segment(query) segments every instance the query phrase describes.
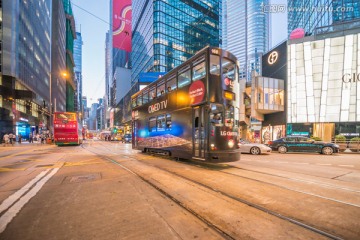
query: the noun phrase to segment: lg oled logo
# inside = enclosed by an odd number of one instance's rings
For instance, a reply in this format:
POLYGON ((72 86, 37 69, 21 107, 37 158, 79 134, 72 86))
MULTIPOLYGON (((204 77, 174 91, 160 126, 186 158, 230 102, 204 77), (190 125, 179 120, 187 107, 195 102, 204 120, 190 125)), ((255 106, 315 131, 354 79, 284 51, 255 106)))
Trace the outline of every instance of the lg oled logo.
POLYGON ((278 52, 274 51, 270 53, 268 57, 268 63, 271 65, 275 63, 277 61, 278 57, 278 52))
POLYGON ((348 83, 360 81, 360 73, 354 73, 350 74, 344 74, 342 78, 342 80, 344 83, 348 83))

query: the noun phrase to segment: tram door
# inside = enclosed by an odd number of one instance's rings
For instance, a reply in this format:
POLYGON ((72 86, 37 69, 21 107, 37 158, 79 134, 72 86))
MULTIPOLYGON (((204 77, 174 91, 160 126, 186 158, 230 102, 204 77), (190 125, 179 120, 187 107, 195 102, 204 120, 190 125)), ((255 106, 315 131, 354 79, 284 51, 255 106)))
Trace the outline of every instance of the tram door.
POLYGON ((205 121, 204 106, 198 106, 193 108, 193 120, 192 127, 193 125, 192 131, 193 129, 193 155, 196 159, 197 158, 205 159, 205 121))

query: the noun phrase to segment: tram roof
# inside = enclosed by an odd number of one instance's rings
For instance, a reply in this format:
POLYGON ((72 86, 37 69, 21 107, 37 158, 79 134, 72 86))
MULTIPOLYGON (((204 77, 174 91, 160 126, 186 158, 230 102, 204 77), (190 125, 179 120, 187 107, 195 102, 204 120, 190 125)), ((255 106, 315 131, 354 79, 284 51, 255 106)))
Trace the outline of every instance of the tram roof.
POLYGON ((194 61, 200 55, 209 51, 212 49, 222 50, 221 51, 221 52, 225 52, 231 56, 231 57, 236 59, 236 58, 233 54, 226 50, 216 47, 207 46, 203 48, 195 53, 195 55, 194 55, 186 61, 168 72, 164 75, 148 85, 146 87, 132 95, 131 98, 132 99, 136 97, 144 91, 151 87, 151 86, 156 85, 157 82, 169 76, 170 75, 174 74, 180 69, 184 67, 184 65, 188 64, 194 61))

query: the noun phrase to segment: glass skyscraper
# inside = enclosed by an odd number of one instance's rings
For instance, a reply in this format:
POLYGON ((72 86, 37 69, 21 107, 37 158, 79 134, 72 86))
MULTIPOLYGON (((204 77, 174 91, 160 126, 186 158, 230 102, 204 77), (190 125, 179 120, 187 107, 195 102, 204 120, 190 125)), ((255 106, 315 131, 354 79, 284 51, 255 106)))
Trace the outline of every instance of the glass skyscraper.
POLYGON ((139 74, 142 72, 167 72, 185 61, 192 56, 199 50, 208 45, 217 46, 221 46, 221 25, 222 1, 214 0, 203 1, 195 0, 182 1, 176 0, 163 1, 161 0, 148 1, 140 0, 132 0, 133 13, 132 22, 132 31, 133 35, 132 46, 132 86, 139 80, 139 74))
POLYGON ((83 112, 82 103, 82 46, 83 44, 82 37, 80 32, 76 32, 76 38, 74 41, 74 61, 75 65, 74 69, 75 77, 76 90, 75 97, 75 111, 83 112))
POLYGON ((247 1, 231 0, 227 0, 226 8, 226 23, 227 35, 223 38, 226 38, 226 44, 225 48, 234 54, 238 59, 240 63, 240 74, 242 78, 246 78, 250 80, 251 76, 251 71, 255 70, 255 71, 260 72, 261 56, 268 51, 270 39, 269 20, 269 13, 263 11, 262 6, 269 5, 269 0, 251 0, 247 1))
POLYGON ((306 33, 310 34, 314 32, 315 28, 343 22, 345 21, 349 21, 360 18, 360 4, 359 0, 288 0, 288 35, 292 31, 297 28, 303 28, 306 33))

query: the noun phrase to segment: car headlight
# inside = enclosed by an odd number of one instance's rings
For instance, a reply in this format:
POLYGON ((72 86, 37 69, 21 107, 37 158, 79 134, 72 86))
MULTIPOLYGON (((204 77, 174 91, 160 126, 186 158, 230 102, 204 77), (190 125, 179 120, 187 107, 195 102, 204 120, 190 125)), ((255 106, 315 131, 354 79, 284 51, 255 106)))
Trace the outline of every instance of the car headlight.
POLYGON ((339 145, 335 144, 334 143, 334 147, 339 148, 339 145))

